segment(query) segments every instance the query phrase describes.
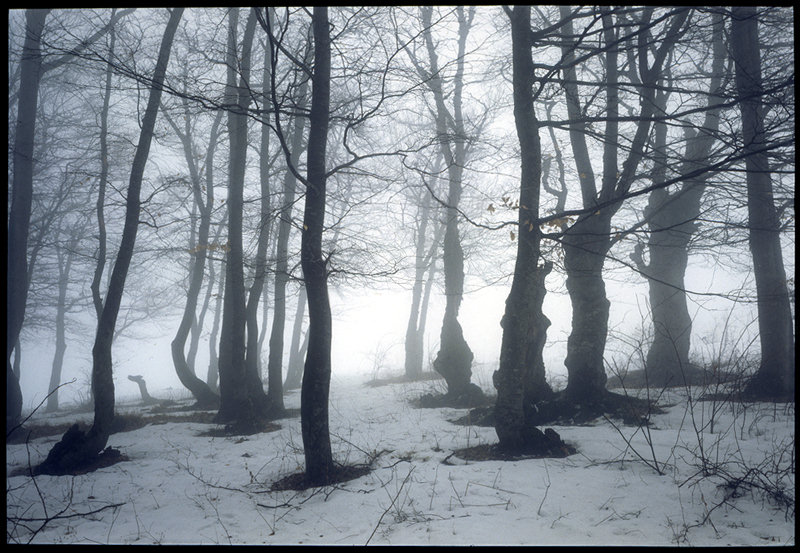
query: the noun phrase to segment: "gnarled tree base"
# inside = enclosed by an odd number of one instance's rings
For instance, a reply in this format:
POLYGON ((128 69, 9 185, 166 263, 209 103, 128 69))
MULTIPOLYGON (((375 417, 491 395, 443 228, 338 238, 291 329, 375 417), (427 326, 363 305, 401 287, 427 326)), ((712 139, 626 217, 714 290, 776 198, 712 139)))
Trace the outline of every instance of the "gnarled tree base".
POLYGON ((471 408, 483 406, 493 401, 493 398, 486 396, 480 387, 473 383, 470 383, 461 390, 457 392, 451 390, 444 394, 425 394, 419 398, 419 406, 423 408, 438 408, 442 407, 461 408, 471 408))
MULTIPOLYGON (((558 433, 549 427, 543 431, 532 427, 526 443, 513 447, 504 447, 499 444, 486 444, 455 450, 453 455, 461 459, 468 461, 501 460, 514 461, 523 459, 546 458, 562 458, 577 453, 577 448, 563 441, 558 433)), ((447 463, 448 458, 443 462, 447 463)))
POLYGON ((109 447, 100 452, 92 445, 97 442, 92 438, 90 433, 86 433, 80 430, 76 423, 69 428, 60 441, 53 446, 44 462, 33 469, 34 474, 63 475, 71 474, 71 475, 88 473, 100 468, 108 466, 127 459, 119 450, 109 447))

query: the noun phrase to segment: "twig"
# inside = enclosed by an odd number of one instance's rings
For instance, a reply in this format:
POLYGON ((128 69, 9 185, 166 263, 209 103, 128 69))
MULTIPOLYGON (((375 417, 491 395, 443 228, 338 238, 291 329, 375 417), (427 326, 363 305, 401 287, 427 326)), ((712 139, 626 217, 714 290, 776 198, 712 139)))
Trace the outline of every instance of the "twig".
POLYGON ((412 466, 400 486, 400 487, 395 495, 392 499, 390 504, 383 512, 369 537, 365 543, 367 546, 371 540, 379 527, 384 517, 394 506, 405 485, 409 479, 414 469, 414 466, 412 466))

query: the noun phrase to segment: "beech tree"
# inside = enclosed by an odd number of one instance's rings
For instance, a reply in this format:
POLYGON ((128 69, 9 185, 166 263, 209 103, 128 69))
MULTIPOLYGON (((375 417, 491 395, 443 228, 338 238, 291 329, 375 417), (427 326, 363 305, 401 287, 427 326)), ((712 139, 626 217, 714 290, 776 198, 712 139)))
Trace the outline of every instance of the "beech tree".
POLYGON ((441 330, 440 349, 434 362, 434 369, 444 377, 448 385, 447 397, 455 403, 469 405, 482 402, 483 394, 478 386, 470 382, 473 354, 463 335, 463 330, 457 318, 463 297, 464 273, 464 254, 461 242, 458 208, 462 192, 463 173, 468 153, 467 135, 464 121, 462 103, 464 60, 467 39, 476 8, 456 8, 458 19, 458 50, 456 60, 456 72, 453 78, 452 108, 445 103, 445 91, 438 56, 431 32, 432 20, 432 7, 424 6, 420 8, 428 65, 424 67, 410 49, 406 50, 423 81, 427 84, 433 96, 435 104, 434 116, 437 138, 446 167, 448 179, 447 205, 445 231, 442 250, 446 305, 441 330))
POLYGON ((564 250, 567 287, 572 305, 572 329, 568 341, 565 363, 568 371, 568 383, 564 393, 568 402, 577 405, 600 405, 607 398, 604 353, 608 329, 609 305, 602 273, 605 258, 612 243, 611 220, 621 205, 637 176, 637 172, 651 128, 651 120, 655 110, 654 96, 664 61, 668 53, 680 36, 689 12, 686 8, 673 9, 657 17, 664 24, 663 35, 654 43, 650 31, 653 26, 654 8, 644 8, 636 33, 640 92, 639 111, 625 161, 619 166, 619 85, 618 52, 620 28, 613 23, 614 13, 608 8, 601 8, 601 17, 606 75, 606 108, 600 190, 597 185, 594 166, 587 143, 587 125, 579 92, 575 51, 578 39, 590 31, 587 27, 577 34, 573 29, 573 15, 569 7, 560 6, 564 38, 562 49, 563 82, 569 119, 569 135, 576 168, 580 181, 580 192, 584 211, 565 231, 562 240, 564 250))
MULTIPOLYGON (((210 245, 210 229, 214 198, 214 183, 208 170, 213 161, 223 112, 219 111, 211 126, 208 145, 205 155, 206 159, 205 180, 201 175, 202 170, 196 162, 198 154, 193 134, 192 114, 189 109, 188 101, 184 99, 181 103, 183 126, 179 126, 165 109, 164 116, 180 140, 189 172, 190 183, 194 207, 199 211, 199 221, 196 240, 190 246, 191 257, 189 283, 184 311, 176 334, 171 343, 171 353, 176 372, 182 384, 192 393, 199 405, 208 408, 217 408, 219 404, 219 396, 211 390, 207 384, 196 376, 194 364, 188 361, 184 351, 187 339, 195 321, 198 299, 205 275, 205 267, 210 245)), ((192 230, 194 234, 194 219, 192 230)))
POLYGON ((7 434, 19 424, 22 408, 22 397, 18 377, 13 370, 11 362, 13 347, 18 341, 24 318, 27 296, 28 271, 27 250, 33 188, 33 158, 38 90, 42 69, 41 38, 48 10, 26 10, 26 35, 20 66, 20 87, 13 155, 13 173, 8 227, 7 316, 7 418, 6 422, 7 434))
POLYGON ((170 10, 170 16, 162 38, 150 88, 150 92, 128 184, 125 222, 120 246, 111 276, 92 352, 92 386, 94 401, 94 417, 92 426, 86 434, 74 425, 50 451, 44 462, 35 469, 40 473, 62 474, 95 461, 106 445, 114 418, 114 390, 111 349, 117 317, 136 240, 140 213, 140 191, 160 104, 161 94, 174 37, 184 9, 177 8, 170 10))
POLYGON ((755 398, 794 398, 794 382, 795 360, 792 315, 780 239, 780 226, 774 201, 769 162, 766 152, 769 139, 764 126, 764 92, 762 80, 758 11, 757 7, 743 6, 732 8, 731 50, 734 61, 739 107, 742 116, 741 129, 745 159, 749 229, 749 245, 752 256, 756 283, 759 334, 761 346, 761 359, 758 371, 747 386, 746 395, 755 398))
MULTIPOLYGON (((709 173, 696 173, 707 165, 719 130, 726 57, 723 35, 723 19, 721 13, 715 13, 712 20, 711 54, 712 62, 709 68, 707 107, 702 125, 696 129, 686 126, 687 138, 678 171, 685 175, 696 174, 672 189, 659 188, 650 193, 643 218, 650 230, 646 247, 638 245, 631 256, 640 272, 648 279, 650 308, 653 324, 653 340, 647 352, 645 365, 649 383, 656 386, 684 384, 684 378, 690 378, 692 368, 689 358, 692 322, 687 303, 685 276, 690 254, 690 244, 698 229, 697 219, 700 215, 702 198, 707 187, 709 173), (649 258, 647 262, 643 257, 645 251, 649 258)), ((661 120, 654 124, 654 152, 652 180, 655 184, 667 181, 667 169, 670 164, 667 151, 667 121, 661 120)), ((668 91, 659 91, 656 95, 659 113, 667 113, 668 91)), ((665 74, 670 75, 670 68, 665 66, 665 74)))
POLYGON ((249 13, 241 43, 241 53, 238 46, 238 8, 231 8, 229 12, 228 38, 226 60, 227 70, 226 103, 234 107, 226 112, 229 140, 229 172, 227 206, 228 214, 225 290, 219 348, 220 407, 215 421, 228 423, 244 432, 255 428, 261 415, 257 406, 264 405, 261 398, 265 395, 260 379, 247 371, 245 362, 246 350, 246 299, 245 294, 242 226, 243 222, 243 198, 247 142, 247 110, 251 100, 249 87, 250 61, 256 19, 253 8, 249 13))
POLYGON ((503 332, 499 367, 492 377, 497 393, 495 412, 495 427, 501 448, 508 450, 524 450, 542 445, 546 440, 543 433, 532 425, 525 412, 533 406, 535 387, 528 385, 536 365, 541 363, 541 353, 545 343, 547 327, 551 324, 542 310, 545 293, 545 279, 552 268, 552 263, 544 260, 541 254, 541 231, 538 223, 542 172, 542 155, 538 121, 535 113, 533 88, 535 73, 531 50, 530 7, 514 6, 513 11, 506 9, 511 20, 513 76, 514 117, 520 148, 521 168, 518 218, 517 254, 511 290, 506 301, 502 322, 503 332))

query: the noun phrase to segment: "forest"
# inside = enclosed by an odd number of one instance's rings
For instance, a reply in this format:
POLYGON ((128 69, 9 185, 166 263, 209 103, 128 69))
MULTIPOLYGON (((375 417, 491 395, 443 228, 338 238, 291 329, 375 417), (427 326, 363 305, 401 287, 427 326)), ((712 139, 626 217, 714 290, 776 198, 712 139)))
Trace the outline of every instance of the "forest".
POLYGON ((791 7, 513 6, 9 9, 9 125, 7 235, 7 543, 201 544, 722 545, 794 544, 795 490, 794 120, 794 13, 791 7))

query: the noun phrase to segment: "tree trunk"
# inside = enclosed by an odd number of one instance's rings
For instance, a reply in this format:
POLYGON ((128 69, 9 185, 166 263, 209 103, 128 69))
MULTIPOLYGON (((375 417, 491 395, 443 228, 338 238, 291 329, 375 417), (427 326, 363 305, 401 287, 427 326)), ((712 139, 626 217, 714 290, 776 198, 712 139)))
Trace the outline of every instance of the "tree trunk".
MULTIPOLYGON (((664 37, 652 52, 647 26, 654 8, 646 8, 640 25, 639 42, 639 58, 646 61, 652 59, 652 64, 640 66, 641 92, 639 120, 629 147, 629 153, 620 170, 618 162, 618 86, 607 86, 607 121, 603 141, 604 146, 601 190, 597 191, 594 172, 586 140, 587 126, 583 117, 574 62, 575 43, 568 41, 562 44, 564 85, 570 122, 569 128, 571 144, 580 182, 583 207, 588 210, 601 203, 618 201, 579 217, 575 223, 565 231, 563 240, 567 287, 572 305, 572 329, 568 342, 565 363, 568 371, 567 398, 573 405, 600 404, 607 395, 604 355, 608 326, 609 302, 606 296, 603 275, 604 259, 611 245, 611 221, 635 179, 637 169, 644 155, 644 146, 650 133, 650 121, 655 109, 655 90, 666 55, 674 45, 688 16, 689 10, 682 10, 673 17, 666 28, 664 37)), ((612 83, 618 83, 617 52, 614 47, 606 51, 606 79, 612 83)), ((606 8, 603 13, 604 43, 611 44, 617 40, 612 12, 606 8)), ((574 36, 568 7, 560 6, 565 36, 574 36)))
POLYGON ((749 6, 732 8, 731 50, 734 59, 736 83, 742 119, 742 138, 744 143, 749 223, 749 244, 752 256, 756 284, 759 332, 761 344, 761 361, 757 372, 746 387, 746 396, 761 399, 794 398, 794 377, 795 361, 792 316, 780 241, 780 226, 774 202, 768 155, 764 150, 769 143, 764 127, 764 113, 762 75, 759 45, 757 8, 749 6))
POLYGON ((333 475, 334 467, 330 441, 328 411, 331 364, 331 313, 327 285, 327 263, 322 251, 322 242, 326 197, 326 151, 330 103, 331 48, 327 7, 315 6, 313 10, 314 63, 309 136, 307 150, 307 181, 301 249, 301 262, 308 301, 309 317, 309 342, 301 391, 301 424, 306 466, 306 478, 311 484, 319 485, 327 483, 333 475))
POLYGON ((55 445, 39 468, 39 472, 57 474, 72 470, 95 458, 105 448, 114 418, 114 390, 111 347, 117 318, 127 275, 134 249, 140 214, 140 194, 144 171, 148 156, 160 103, 161 93, 173 41, 178 24, 183 13, 183 8, 173 8, 162 39, 150 89, 150 94, 142 122, 139 142, 134 156, 127 194, 125 220, 119 251, 112 272, 93 348, 92 388, 94 397, 94 418, 92 427, 86 434, 70 431, 55 445))
MULTIPOLYGON (((247 147, 247 118, 242 112, 249 104, 249 91, 242 90, 249 79, 249 58, 255 26, 255 18, 251 9, 242 43, 241 66, 237 50, 238 8, 231 8, 229 14, 226 101, 239 107, 236 111, 229 111, 227 115, 230 144, 228 196, 228 244, 225 285, 225 292, 219 350, 220 408, 215 422, 230 423, 247 431, 256 421, 258 410, 252 398, 258 393, 248 376, 245 363, 246 347, 246 320, 242 230, 243 224, 243 194, 247 147), (240 66, 242 88, 237 86, 235 69, 240 66)), ((258 387, 263 395, 263 388, 259 379, 258 387)))
MULTIPOLYGON (((197 408, 214 409, 219 407, 219 396, 202 380, 196 376, 193 358, 187 359, 184 352, 186 341, 191 331, 196 336, 199 332, 196 314, 199 295, 204 281, 206 260, 208 253, 211 216, 214 200, 214 186, 211 173, 206 175, 206 199, 202 197, 202 186, 200 172, 195 162, 195 155, 187 102, 183 104, 187 111, 184 114, 185 125, 183 131, 164 113, 181 140, 190 175, 194 201, 194 208, 199 209, 200 219, 197 237, 191 244, 190 282, 184 312, 176 334, 171 344, 171 352, 174 366, 178 377, 183 386, 189 390, 197 401, 197 408)), ((221 119, 221 111, 213 123, 206 158, 213 159, 218 130, 221 119)))
POLYGON ((303 369, 308 333, 305 334, 302 346, 300 341, 303 336, 303 325, 306 302, 305 288, 301 288, 298 292, 298 297, 293 324, 292 336, 290 346, 287 375, 284 384, 284 389, 288 390, 300 388, 302 380, 303 369))
POLYGON ((463 296, 464 270, 464 257, 458 226, 458 207, 462 190, 463 167, 467 158, 465 135, 461 105, 466 40, 472 20, 472 10, 469 17, 465 17, 463 8, 458 8, 459 32, 457 66, 452 97, 453 111, 449 111, 445 103, 437 56, 430 31, 432 14, 431 7, 422 7, 422 12, 425 40, 430 62, 429 85, 434 95, 436 106, 436 129, 441 141, 441 148, 448 171, 448 191, 445 233, 443 247, 443 265, 446 303, 440 338, 440 349, 433 364, 435 370, 445 378, 448 388, 447 394, 458 403, 471 404, 482 400, 483 394, 479 387, 471 383, 471 366, 474 356, 463 335, 463 330, 457 318, 463 296))
POLYGON ((71 268, 80 234, 79 232, 73 232, 65 252, 61 251, 57 252, 59 276, 55 335, 56 333, 56 348, 53 360, 49 385, 48 389, 50 393, 47 399, 45 411, 50 412, 57 411, 59 407, 58 390, 60 383, 64 357, 67 348, 65 326, 65 322, 67 306, 67 293, 71 268))
MULTIPOLYGON (((438 225, 427 252, 425 247, 428 222, 431 218, 430 213, 431 195, 425 190, 416 240, 416 255, 415 278, 412 294, 412 299, 405 337, 405 377, 412 380, 420 377, 423 368, 424 352, 424 329, 427 316, 427 309, 436 255, 441 239, 442 225, 438 225), (427 282, 425 280, 425 272, 429 273, 427 282)), ((435 169, 434 173, 439 171, 435 169)))
MULTIPOLYGON (((662 188, 650 193, 645 215, 650 231, 647 246, 649 262, 645 263, 638 247, 631 256, 641 273, 648 279, 650 306, 653 324, 653 341, 647 353, 646 362, 648 383, 660 386, 682 384, 692 369, 689 358, 692 323, 687 304, 685 284, 685 273, 688 263, 690 241, 699 228, 695 220, 699 216, 701 200, 706 187, 706 175, 699 175, 682 183, 679 189, 672 193, 662 188)), ((719 126, 720 102, 718 98, 724 75, 725 57, 722 14, 713 14, 713 55, 709 88, 709 102, 702 128, 697 133, 688 133, 681 173, 687 174, 707 165, 719 126)), ((653 182, 657 184, 666 180, 666 122, 657 122, 654 128, 656 137, 653 182)), ((667 105, 667 93, 658 93, 657 98, 659 112, 665 113, 667 105)))
MULTIPOLYGON (((284 349, 284 337, 286 314, 286 289, 289 279, 288 256, 288 243, 291 230, 292 211, 295 200, 296 188, 296 176, 287 166, 283 182, 283 198, 279 216, 279 223, 276 254, 276 265, 273 300, 273 317, 269 343, 268 373, 270 377, 270 382, 282 380, 282 364, 284 349)), ((295 117, 291 137, 291 164, 296 167, 302 153, 305 121, 303 117, 295 117)), ((284 411, 282 395, 283 390, 282 386, 274 390, 270 386, 270 398, 276 409, 284 411)), ((307 80, 300 85, 298 101, 300 110, 306 106, 307 80)), ((295 387, 299 387, 301 381, 297 377, 296 382, 290 383, 295 387)), ((302 321, 302 312, 300 312, 300 324, 302 321)))
MULTIPOLYGON (((247 325, 247 346, 245 362, 247 372, 256 392, 253 398, 261 412, 270 416, 279 416, 284 412, 283 402, 282 375, 279 368, 277 378, 272 374, 268 374, 268 393, 263 395, 263 388, 261 384, 260 367, 261 344, 258 323, 258 307, 263 295, 267 269, 267 254, 271 223, 270 213, 269 164, 269 127, 262 123, 261 129, 260 158, 259 162, 261 195, 261 210, 255 262, 254 276, 249 293, 246 309, 247 325)), ((271 62, 269 48, 266 48, 263 70, 263 93, 265 98, 269 97, 270 75, 271 62)))
MULTIPOLYGON (((218 280, 213 322, 209 337, 209 363, 206 381, 209 386, 212 390, 219 390, 219 363, 217 349, 217 342, 220 324, 224 294, 225 273, 222 270, 218 280)), ((209 288, 209 294, 214 284, 215 272, 212 264, 210 269, 209 288)))
POLYGON ((526 404, 533 400, 536 389, 527 389, 531 372, 544 371, 541 356, 550 322, 541 310, 546 291, 544 281, 551 268, 549 262, 539 266, 541 233, 538 222, 541 176, 541 148, 538 123, 534 109, 532 91, 534 73, 530 37, 530 7, 515 6, 511 15, 514 105, 514 114, 521 155, 521 167, 517 254, 511 290, 505 304, 505 312, 501 324, 503 331, 499 368, 492 377, 497 391, 495 410, 495 427, 501 448, 508 450, 522 450, 542 435, 525 420, 526 404))
MULTIPOLYGON (((98 194, 96 206, 98 229, 98 245, 96 265, 90 288, 96 315, 99 322, 102 311, 103 303, 100 288, 103 273, 105 268, 107 251, 107 235, 105 221, 105 194, 109 171, 108 148, 108 116, 109 112, 113 71, 112 65, 108 64, 106 69, 105 92, 103 100, 103 105, 100 116, 100 162, 101 168, 98 183, 98 194)), ((114 60, 116 36, 115 30, 112 25, 109 30, 110 38, 108 57, 114 60)), ((116 8, 111 12, 113 20, 116 8)))
POLYGON ((11 362, 13 347, 18 341, 24 319, 28 288, 27 250, 33 190, 34 141, 38 95, 42 61, 41 50, 41 37, 48 10, 26 10, 26 35, 20 65, 20 86, 13 158, 13 174, 8 226, 7 269, 7 426, 7 432, 19 424, 23 402, 18 377, 13 370, 11 362))

